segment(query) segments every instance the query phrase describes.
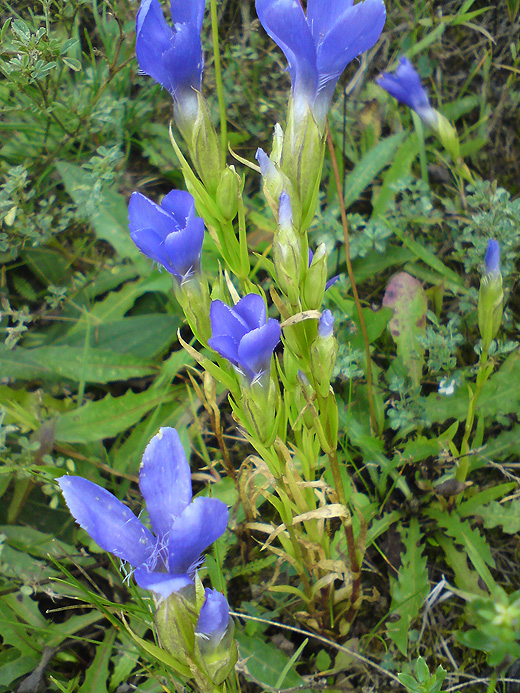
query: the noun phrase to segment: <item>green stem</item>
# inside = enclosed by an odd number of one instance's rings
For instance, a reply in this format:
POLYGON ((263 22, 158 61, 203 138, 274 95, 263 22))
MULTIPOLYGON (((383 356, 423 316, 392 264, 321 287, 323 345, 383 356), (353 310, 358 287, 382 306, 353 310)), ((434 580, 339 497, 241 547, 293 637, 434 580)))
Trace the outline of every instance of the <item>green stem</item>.
POLYGON ((221 69, 218 28, 217 0, 211 0, 211 13, 212 39, 214 56, 215 74, 219 107, 220 121, 220 135, 222 163, 223 167, 225 166, 227 153, 227 124, 225 103, 221 69))
POLYGON ((349 234, 342 188, 337 161, 329 125, 327 122, 326 132, 327 142, 339 201, 344 237, 346 262, 348 275, 357 312, 364 344, 366 360, 366 383, 370 420, 372 432, 379 436, 379 427, 376 414, 373 396, 372 373, 371 362, 370 343, 353 271, 350 255, 349 234))
POLYGON ((457 481, 464 483, 468 474, 469 462, 468 454, 470 450, 470 445, 469 441, 473 427, 477 406, 483 386, 491 373, 488 362, 488 355, 487 348, 483 348, 481 352, 479 366, 476 381, 475 388, 469 400, 467 417, 465 424, 464 434, 460 449, 461 456, 459 460, 459 465, 456 474, 457 481))

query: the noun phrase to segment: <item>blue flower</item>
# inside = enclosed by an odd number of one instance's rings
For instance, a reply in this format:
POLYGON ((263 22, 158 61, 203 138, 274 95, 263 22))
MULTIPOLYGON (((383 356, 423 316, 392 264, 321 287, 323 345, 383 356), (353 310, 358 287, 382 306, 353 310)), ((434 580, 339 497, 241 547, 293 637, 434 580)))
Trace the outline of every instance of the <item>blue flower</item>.
POLYGON ((204 650, 217 648, 230 626, 229 605, 224 595, 218 591, 205 588, 205 600, 199 615, 196 628, 196 633, 203 637, 199 646, 204 650))
POLYGON ((409 60, 403 56, 394 74, 388 73, 383 73, 375 82, 392 96, 416 112, 425 123, 430 126, 435 126, 437 119, 437 112, 432 108, 427 94, 421 83, 420 77, 409 60))
POLYGON ((273 351, 280 340, 281 330, 279 322, 273 318, 267 319, 266 306, 263 298, 256 294, 249 294, 241 299, 233 308, 218 300, 212 302, 210 312, 212 336, 207 342, 214 350, 233 364, 237 370, 245 376, 250 383, 257 381, 270 371, 270 363, 273 351))
POLYGON ((336 83, 347 64, 374 45, 378 39, 385 23, 386 13, 383 0, 365 0, 354 5, 352 0, 308 0, 306 17, 298 0, 256 0, 256 8, 259 19, 267 33, 285 53, 291 78, 295 112, 302 116, 309 107, 320 127, 324 124, 336 83))
POLYGON ((495 240, 492 239, 488 241, 485 256, 485 269, 487 274, 497 275, 500 274, 500 248, 499 243, 495 240))
POLYGON ((178 107, 182 111, 184 118, 193 119, 197 112, 197 96, 196 91, 200 91, 203 68, 203 57, 200 37, 206 0, 171 0, 170 7, 173 29, 166 21, 159 0, 142 0, 137 16, 136 23, 136 54, 140 69, 169 91, 178 107))
POLYGON ((181 282, 188 280, 194 273, 200 271, 200 258, 204 235, 204 221, 195 215, 195 204, 192 195, 184 191, 173 190, 165 196, 159 206, 140 193, 132 193, 129 205, 129 226, 131 238, 139 249, 150 258, 164 267, 181 282))
POLYGON ((176 430, 172 428, 161 428, 145 449, 139 475, 139 485, 147 507, 147 511, 154 534, 121 502, 107 490, 81 477, 63 476, 58 481, 68 507, 74 518, 100 547, 133 566, 136 583, 164 598, 192 583, 202 552, 225 532, 228 519, 227 506, 217 499, 200 497, 192 500, 192 492, 190 468, 176 430))
POLYGON ((335 320, 334 316, 330 310, 326 309, 322 314, 319 320, 318 329, 318 333, 320 338, 326 338, 330 337, 333 333, 333 328, 335 320))

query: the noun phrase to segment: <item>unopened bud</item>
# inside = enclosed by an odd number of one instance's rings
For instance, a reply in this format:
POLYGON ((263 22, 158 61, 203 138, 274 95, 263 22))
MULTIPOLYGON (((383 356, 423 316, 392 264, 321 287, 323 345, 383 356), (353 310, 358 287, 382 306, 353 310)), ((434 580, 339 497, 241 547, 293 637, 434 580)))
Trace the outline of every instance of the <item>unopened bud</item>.
POLYGON ((292 305, 298 305, 299 299, 300 283, 304 267, 302 259, 302 252, 300 238, 293 225, 291 206, 289 195, 285 191, 280 194, 279 219, 279 225, 275 232, 273 243, 273 256, 276 279, 279 286, 292 305))
POLYGON ((338 344, 336 339, 333 334, 334 318, 330 310, 325 310, 320 319, 318 327, 318 335, 311 347, 311 365, 313 374, 318 392, 323 398, 327 397, 330 389, 330 383, 337 356, 338 348, 338 344))
POLYGON ((219 210, 224 218, 229 221, 233 220, 237 213, 238 207, 238 200, 240 185, 240 179, 233 166, 226 168, 222 174, 217 189, 216 196, 216 200, 219 210))
POLYGON ((312 261, 305 277, 303 294, 306 309, 318 309, 320 308, 325 290, 327 277, 327 256, 326 247, 323 242, 318 247, 313 256, 312 261))
POLYGON ((199 107, 196 120, 189 138, 185 137, 195 169, 208 190, 213 196, 216 192, 221 178, 223 168, 222 164, 220 142, 212 123, 207 103, 201 94, 197 94, 199 107))
POLYGON ((483 350, 487 350, 492 340, 497 334, 501 324, 503 311, 503 298, 502 277, 500 269, 500 248, 498 242, 491 239, 488 243, 485 258, 485 273, 481 279, 478 303, 478 320, 483 350))
POLYGON ((284 136, 281 166, 282 171, 290 181, 297 195, 301 208, 301 223, 297 225, 301 233, 308 228, 314 217, 320 182, 324 156, 324 138, 310 110, 309 109, 303 118, 296 118, 291 104, 290 106, 287 126, 284 136))

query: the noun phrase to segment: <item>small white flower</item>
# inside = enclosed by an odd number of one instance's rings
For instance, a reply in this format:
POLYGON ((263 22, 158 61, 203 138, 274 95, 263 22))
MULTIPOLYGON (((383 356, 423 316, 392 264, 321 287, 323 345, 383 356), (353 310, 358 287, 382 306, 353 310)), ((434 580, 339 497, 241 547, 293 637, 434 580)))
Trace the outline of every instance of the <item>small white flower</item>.
POLYGON ((439 382, 438 391, 439 393, 444 395, 449 396, 453 395, 455 391, 455 387, 456 383, 455 379, 451 379, 448 383, 448 379, 443 379, 439 382))

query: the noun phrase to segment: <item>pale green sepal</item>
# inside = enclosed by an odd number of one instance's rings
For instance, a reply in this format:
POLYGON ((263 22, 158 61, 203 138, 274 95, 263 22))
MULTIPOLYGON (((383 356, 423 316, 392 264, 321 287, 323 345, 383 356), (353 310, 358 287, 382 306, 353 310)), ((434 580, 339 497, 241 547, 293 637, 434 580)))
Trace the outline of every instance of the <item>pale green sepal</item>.
POLYGON ((310 267, 308 268, 304 283, 303 294, 306 309, 313 309, 320 310, 325 290, 327 275, 327 256, 326 247, 323 242, 318 247, 315 253, 310 267))
POLYGON ((301 223, 297 223, 295 217, 295 224, 300 232, 304 232, 312 219, 314 215, 324 156, 324 138, 310 110, 301 118, 295 119, 291 100, 289 107, 287 126, 284 134, 282 151, 281 170, 291 182, 300 202, 301 208, 301 223))
POLYGON ((216 193, 216 202, 220 212, 226 221, 230 221, 234 219, 238 210, 238 201, 241 185, 240 178, 235 170, 234 166, 229 166, 222 172, 216 193))
POLYGON ((174 293, 178 301, 182 308, 189 325, 194 335, 202 345, 206 345, 211 335, 210 310, 210 301, 208 285, 206 278, 202 273, 196 273, 187 280, 180 283, 174 278, 173 283, 174 293))
POLYGON ((281 227, 279 225, 275 232, 273 242, 273 257, 276 280, 280 289, 289 300, 291 305, 296 306, 299 304, 300 291, 300 286, 305 268, 302 253, 302 244, 299 235, 292 224, 288 224, 281 227))
POLYGON ((198 92, 198 114, 189 139, 185 137, 192 161, 199 176, 211 194, 215 195, 223 172, 220 142, 211 120, 209 110, 204 97, 198 92))
POLYGON ((227 628, 220 642, 216 645, 210 640, 205 640, 202 636, 196 635, 196 646, 204 663, 207 674, 211 681, 216 685, 222 684, 232 671, 238 659, 238 650, 234 635, 234 622, 230 616, 227 628))
POLYGON ((453 125, 448 121, 446 117, 436 111, 436 120, 432 125, 438 136, 440 141, 455 163, 458 162, 460 155, 460 144, 457 132, 453 125))
POLYGON ((503 301, 504 297, 502 283, 502 276, 500 272, 485 274, 481 280, 478 303, 478 323, 483 345, 483 349, 487 351, 492 340, 497 334, 501 324, 503 312, 503 301))
POLYGON ((330 389, 330 383, 338 352, 338 343, 333 333, 327 337, 322 337, 318 334, 311 346, 310 352, 312 372, 318 393, 324 398, 328 396, 330 389))
POLYGON ((170 596, 160 602, 155 614, 155 624, 160 646, 181 661, 188 663, 195 646, 195 632, 198 616, 196 605, 195 585, 190 585, 177 592, 173 592, 170 596))
POLYGON ((258 438, 265 446, 269 446, 274 440, 276 436, 276 389, 274 383, 271 378, 266 377, 252 384, 242 386, 242 396, 241 407, 245 420, 244 422, 254 438, 258 438))

